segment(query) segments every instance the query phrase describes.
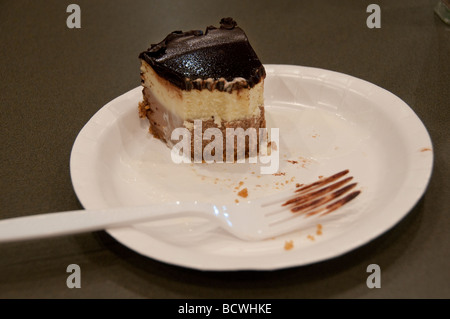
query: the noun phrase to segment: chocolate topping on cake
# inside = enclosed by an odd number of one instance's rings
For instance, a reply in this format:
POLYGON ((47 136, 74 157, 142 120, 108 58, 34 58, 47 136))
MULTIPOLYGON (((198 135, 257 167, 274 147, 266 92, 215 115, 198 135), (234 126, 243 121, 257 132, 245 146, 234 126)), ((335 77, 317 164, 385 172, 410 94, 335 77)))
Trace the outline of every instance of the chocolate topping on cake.
POLYGON ((265 71, 263 66, 250 44, 244 32, 232 18, 223 18, 220 22, 220 29, 209 25, 204 33, 200 30, 193 30, 185 32, 175 31, 170 34, 161 42, 153 45, 147 50, 140 54, 139 58, 145 61, 154 69, 157 74, 183 90, 202 89, 226 91, 230 92, 235 89, 252 87, 265 77, 265 71))

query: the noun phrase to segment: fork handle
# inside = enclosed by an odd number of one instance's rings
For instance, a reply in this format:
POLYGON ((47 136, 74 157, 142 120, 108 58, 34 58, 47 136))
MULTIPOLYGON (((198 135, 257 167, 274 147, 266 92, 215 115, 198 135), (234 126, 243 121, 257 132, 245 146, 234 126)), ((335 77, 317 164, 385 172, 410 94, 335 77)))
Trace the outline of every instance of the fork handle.
POLYGON ((108 228, 124 226, 139 222, 156 220, 171 217, 176 217, 190 213, 189 216, 196 215, 203 215, 208 211, 205 206, 194 202, 181 204, 177 203, 161 204, 149 206, 118 208, 113 208, 94 210, 77 210, 71 211, 50 213, 5 219, 0 221, 0 242, 7 242, 34 239, 101 230, 108 228))

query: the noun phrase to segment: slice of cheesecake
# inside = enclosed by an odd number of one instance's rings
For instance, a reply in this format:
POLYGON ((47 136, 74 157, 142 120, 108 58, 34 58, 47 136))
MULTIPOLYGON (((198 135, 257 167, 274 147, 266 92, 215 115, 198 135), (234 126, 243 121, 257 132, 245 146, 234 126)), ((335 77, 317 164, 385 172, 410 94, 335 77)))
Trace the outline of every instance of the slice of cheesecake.
MULTIPOLYGON (((250 128, 257 129, 266 127, 263 94, 265 69, 251 46, 245 33, 232 18, 225 18, 220 21, 220 27, 208 26, 205 32, 194 30, 185 32, 177 31, 171 33, 161 42, 153 45, 138 56, 141 62, 141 81, 143 88, 143 101, 139 103, 139 113, 142 118, 147 118, 150 123, 150 132, 171 147, 179 140, 172 140, 172 132, 178 128, 185 128, 191 132, 191 157, 203 151, 210 141, 204 138, 196 144, 194 140, 194 129, 199 129, 199 123, 203 134, 208 128, 216 128, 222 132, 223 142, 223 158, 225 162, 226 149, 232 147, 235 160, 236 158, 238 142, 226 145, 227 128, 241 128, 245 131, 250 128), (194 145, 202 145, 194 150, 194 145)), ((250 137, 245 142, 245 156, 249 156, 250 137)))

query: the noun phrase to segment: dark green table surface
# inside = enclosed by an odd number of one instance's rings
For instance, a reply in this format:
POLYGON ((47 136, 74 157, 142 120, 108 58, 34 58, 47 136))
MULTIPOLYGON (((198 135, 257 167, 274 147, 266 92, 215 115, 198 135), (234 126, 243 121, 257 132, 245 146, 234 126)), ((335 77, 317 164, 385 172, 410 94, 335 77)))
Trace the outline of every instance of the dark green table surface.
POLYGON ((406 217, 391 230, 366 245, 337 258, 311 265, 269 272, 205 272, 181 268, 143 257, 117 242, 103 231, 41 240, 0 244, 0 298, 349 298, 450 298, 450 264, 449 171, 450 143, 448 130, 450 98, 450 26, 444 24, 433 11, 438 0, 384 1, 329 0, 311 1, 132 1, 78 1, 0 1, 0 103, 1 125, 0 190, 1 196, 0 217, 5 218, 82 208, 71 185, 69 166, 71 149, 77 135, 87 121, 106 103, 140 84, 138 53, 173 30, 203 29, 227 16, 233 16, 245 30, 263 63, 311 66, 345 73, 371 82, 396 94, 412 108, 427 127, 433 142, 435 159, 432 178, 424 196, 406 217), (77 263, 82 269, 82 288, 68 289, 66 266, 77 263), (81 7, 81 29, 70 29, 66 26, 67 6, 75 2, 81 7), (371 3, 378 3, 381 9, 381 29, 368 29, 366 8, 371 3), (381 289, 369 289, 366 285, 368 264, 378 264, 381 268, 381 289))

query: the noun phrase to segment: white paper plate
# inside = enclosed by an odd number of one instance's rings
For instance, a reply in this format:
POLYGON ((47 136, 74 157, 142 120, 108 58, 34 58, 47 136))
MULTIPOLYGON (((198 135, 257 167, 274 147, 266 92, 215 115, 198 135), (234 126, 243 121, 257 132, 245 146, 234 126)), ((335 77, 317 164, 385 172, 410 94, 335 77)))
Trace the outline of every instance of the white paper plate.
POLYGON ((137 105, 141 98, 141 87, 136 88, 113 100, 98 111, 80 132, 73 147, 70 166, 73 185, 81 204, 88 209, 193 199, 223 203, 232 203, 237 199, 244 200, 236 194, 239 189, 246 187, 249 193, 247 200, 294 189, 296 183, 308 183, 348 168, 362 192, 356 199, 327 219, 320 220, 321 232, 315 226, 261 242, 244 242, 231 236, 201 219, 188 217, 107 230, 110 235, 124 245, 145 256, 171 264, 205 270, 268 270, 309 264, 341 255, 364 244, 390 229, 408 213, 424 193, 432 171, 433 155, 431 140, 423 124, 407 104, 391 93, 375 85, 351 76, 321 69, 286 65, 266 65, 265 100, 268 128, 279 128, 280 171, 286 175, 260 175, 260 164, 176 164, 171 161, 170 149, 148 133, 148 122, 138 117, 137 105), (287 241, 293 245, 292 249, 285 249, 287 241))

